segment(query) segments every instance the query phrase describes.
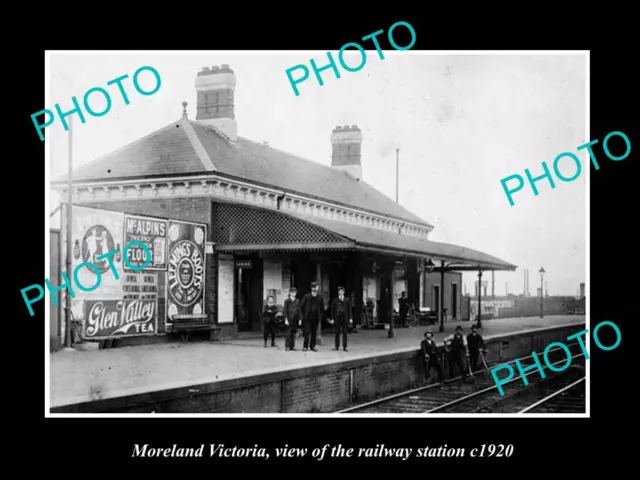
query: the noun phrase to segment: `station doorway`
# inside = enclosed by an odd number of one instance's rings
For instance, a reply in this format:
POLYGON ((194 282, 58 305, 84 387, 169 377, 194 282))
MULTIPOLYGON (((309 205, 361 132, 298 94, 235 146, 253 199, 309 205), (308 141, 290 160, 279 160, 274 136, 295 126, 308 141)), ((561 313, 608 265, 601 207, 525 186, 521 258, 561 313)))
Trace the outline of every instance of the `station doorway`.
POLYGON ((262 306, 262 302, 260 300, 262 296, 262 280, 263 275, 261 262, 251 258, 236 260, 235 310, 235 316, 238 326, 238 332, 246 332, 260 330, 262 306))

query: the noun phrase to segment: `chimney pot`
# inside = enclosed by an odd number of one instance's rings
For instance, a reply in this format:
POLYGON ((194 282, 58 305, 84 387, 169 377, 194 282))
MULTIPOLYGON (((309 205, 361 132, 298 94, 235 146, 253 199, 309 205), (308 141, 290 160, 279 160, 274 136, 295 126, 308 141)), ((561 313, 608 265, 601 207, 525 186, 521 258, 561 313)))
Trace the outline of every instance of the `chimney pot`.
POLYGON ((359 128, 355 125, 337 125, 333 131, 331 137, 333 148, 331 165, 335 168, 342 170, 352 177, 358 180, 362 178, 361 153, 362 135, 359 128))
POLYGON ((199 73, 195 81, 197 96, 197 107, 196 120, 214 127, 223 136, 232 141, 237 141, 237 124, 235 120, 234 105, 234 93, 236 82, 234 72, 227 63, 222 66, 213 65, 201 74, 199 73))

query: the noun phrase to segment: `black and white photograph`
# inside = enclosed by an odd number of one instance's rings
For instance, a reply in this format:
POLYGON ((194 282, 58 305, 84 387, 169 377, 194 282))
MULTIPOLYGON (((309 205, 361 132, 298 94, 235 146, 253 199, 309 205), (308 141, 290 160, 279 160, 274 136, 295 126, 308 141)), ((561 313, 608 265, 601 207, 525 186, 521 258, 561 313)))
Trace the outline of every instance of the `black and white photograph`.
MULTIPOLYGON (((329 56, 326 51, 46 51, 46 109, 34 120, 33 141, 43 141, 46 159, 47 261, 48 282, 21 290, 25 312, 43 301, 48 342, 46 348, 45 417, 103 416, 248 416, 415 417, 590 416, 590 367, 588 349, 604 348, 590 337, 594 327, 608 318, 590 319, 588 184, 593 171, 589 109, 589 51, 399 51, 388 47, 381 51, 352 49, 329 56)), ((611 158, 624 156, 627 136, 616 134, 604 140, 611 158)), ((612 327, 603 324, 600 342, 610 349, 612 327)), ((598 150, 600 164, 610 161, 598 150)))

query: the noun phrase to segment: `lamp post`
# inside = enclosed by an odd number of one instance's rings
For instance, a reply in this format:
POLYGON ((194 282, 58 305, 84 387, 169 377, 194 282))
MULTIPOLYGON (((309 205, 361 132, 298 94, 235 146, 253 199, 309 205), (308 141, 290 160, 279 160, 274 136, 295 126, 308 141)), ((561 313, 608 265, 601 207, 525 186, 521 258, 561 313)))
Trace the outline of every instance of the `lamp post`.
POLYGON ((543 292, 543 280, 545 272, 544 268, 543 267, 539 270, 540 276, 540 286, 541 284, 540 291, 540 318, 543 318, 543 301, 544 297, 543 292))

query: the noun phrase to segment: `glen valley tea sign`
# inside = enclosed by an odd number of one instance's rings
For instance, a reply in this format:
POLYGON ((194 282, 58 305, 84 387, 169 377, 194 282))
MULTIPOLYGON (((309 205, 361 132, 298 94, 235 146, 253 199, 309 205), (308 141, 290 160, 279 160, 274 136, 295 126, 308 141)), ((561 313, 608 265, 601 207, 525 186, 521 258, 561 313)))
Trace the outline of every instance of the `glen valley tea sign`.
POLYGON ((125 300, 85 301, 85 320, 83 324, 83 337, 87 339, 102 339, 118 337, 154 334, 157 330, 157 300, 139 300, 125 300))

